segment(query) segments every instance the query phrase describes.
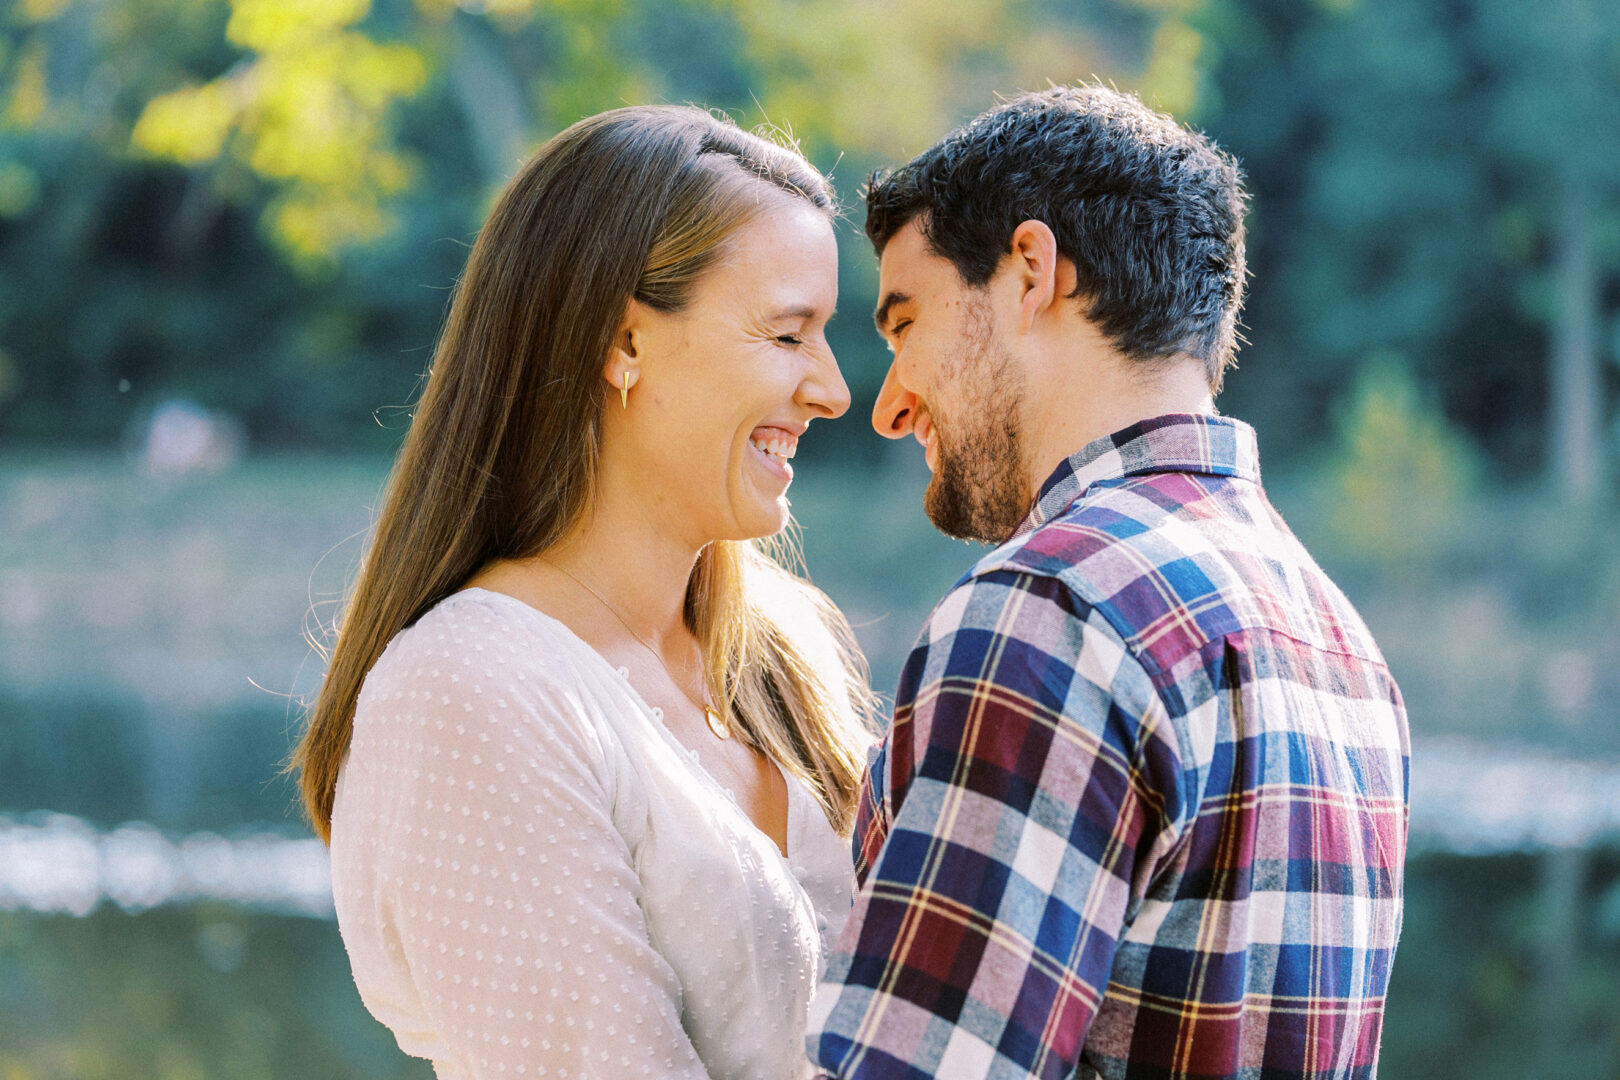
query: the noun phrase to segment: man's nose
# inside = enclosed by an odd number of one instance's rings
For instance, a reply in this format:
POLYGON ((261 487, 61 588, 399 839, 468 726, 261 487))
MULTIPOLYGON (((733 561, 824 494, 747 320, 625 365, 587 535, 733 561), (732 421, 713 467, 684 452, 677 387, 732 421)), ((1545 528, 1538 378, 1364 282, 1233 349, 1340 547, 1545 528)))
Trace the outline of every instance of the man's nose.
POLYGON ((911 433, 918 404, 918 397, 900 383, 895 364, 891 363, 873 409, 872 424, 877 433, 889 439, 903 438, 911 433))

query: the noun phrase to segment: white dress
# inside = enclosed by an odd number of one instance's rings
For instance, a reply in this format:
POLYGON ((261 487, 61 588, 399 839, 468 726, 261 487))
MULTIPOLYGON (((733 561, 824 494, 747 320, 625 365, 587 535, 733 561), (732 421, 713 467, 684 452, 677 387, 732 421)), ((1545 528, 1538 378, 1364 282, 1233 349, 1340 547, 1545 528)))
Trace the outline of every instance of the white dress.
POLYGON ((847 915, 853 885, 848 851, 807 789, 788 776, 787 858, 673 737, 619 671, 561 623, 509 596, 473 588, 450 596, 395 638, 370 672, 359 697, 351 746, 339 777, 332 820, 332 879, 338 922, 362 1000, 409 1054, 433 1059, 438 1077, 800 1078, 811 1073, 802 1048, 807 1009, 830 943, 847 915))

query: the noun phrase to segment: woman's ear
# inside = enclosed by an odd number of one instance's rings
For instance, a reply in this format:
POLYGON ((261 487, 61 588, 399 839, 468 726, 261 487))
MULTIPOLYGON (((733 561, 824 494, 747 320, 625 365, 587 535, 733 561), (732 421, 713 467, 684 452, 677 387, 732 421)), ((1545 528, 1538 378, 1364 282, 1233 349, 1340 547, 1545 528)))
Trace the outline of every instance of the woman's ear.
POLYGON ((620 394, 622 407, 628 408, 628 391, 640 380, 642 355, 638 345, 646 323, 647 308, 633 298, 628 303, 625 316, 616 331, 605 360, 602 373, 605 380, 620 394))

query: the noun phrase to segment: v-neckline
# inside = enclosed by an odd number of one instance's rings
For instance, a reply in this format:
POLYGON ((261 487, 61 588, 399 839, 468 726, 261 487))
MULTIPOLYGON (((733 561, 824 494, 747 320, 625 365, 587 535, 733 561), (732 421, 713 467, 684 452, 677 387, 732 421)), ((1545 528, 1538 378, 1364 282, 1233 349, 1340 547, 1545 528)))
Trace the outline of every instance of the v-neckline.
POLYGON ((617 684, 625 690, 639 709, 644 720, 664 742, 667 749, 684 761, 687 767, 721 799, 732 807, 747 824, 764 838, 784 863, 789 863, 795 848, 792 842, 795 803, 794 792, 795 779, 768 754, 761 754, 783 781, 786 800, 786 808, 782 846, 744 810, 731 790, 724 787, 702 763, 697 751, 680 742, 661 721, 662 710, 650 705, 629 680, 627 671, 617 667, 565 623, 523 600, 505 593, 479 586, 472 586, 459 590, 451 596, 477 593, 498 598, 516 605, 554 627, 575 647, 589 655, 589 660, 613 676, 617 684))

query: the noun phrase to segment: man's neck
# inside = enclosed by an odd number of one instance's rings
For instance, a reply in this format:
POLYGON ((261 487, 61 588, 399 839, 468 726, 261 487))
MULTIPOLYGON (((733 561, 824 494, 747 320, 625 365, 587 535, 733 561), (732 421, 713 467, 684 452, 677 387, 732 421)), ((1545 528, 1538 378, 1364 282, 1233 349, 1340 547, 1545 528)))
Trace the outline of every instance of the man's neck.
POLYGON ((1058 465, 1086 445, 1152 417, 1173 414, 1213 414, 1217 409, 1202 363, 1186 358, 1156 370, 1140 363, 1122 359, 1089 364, 1072 379, 1061 380, 1062 392, 1044 392, 1042 387, 1027 387, 1026 403, 1035 406, 1027 411, 1023 422, 1028 491, 1031 501, 1058 465))

